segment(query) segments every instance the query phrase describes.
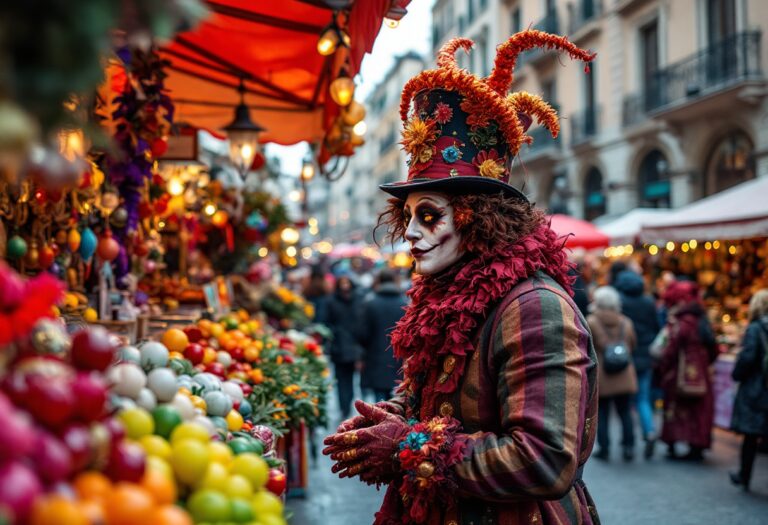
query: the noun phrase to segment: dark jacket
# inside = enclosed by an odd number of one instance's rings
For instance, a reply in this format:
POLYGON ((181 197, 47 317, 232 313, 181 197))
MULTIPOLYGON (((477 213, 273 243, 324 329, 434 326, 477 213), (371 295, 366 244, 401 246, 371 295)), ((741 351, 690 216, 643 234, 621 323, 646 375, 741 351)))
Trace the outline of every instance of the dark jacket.
POLYGON ((361 333, 360 339, 364 349, 364 368, 362 373, 361 384, 363 388, 371 388, 381 390, 390 390, 395 387, 396 380, 401 379, 400 370, 401 363, 394 357, 390 342, 389 334, 404 313, 403 309, 407 303, 406 297, 395 283, 387 283, 380 286, 362 306, 361 333))
POLYGON ((330 346, 330 357, 333 363, 348 363, 359 361, 362 357, 363 350, 358 341, 360 330, 360 308, 361 302, 357 295, 353 292, 350 297, 345 297, 338 293, 334 294, 328 302, 326 323, 333 333, 333 340, 330 346))
POLYGON ((631 271, 623 271, 617 276, 614 285, 621 295, 622 307, 622 313, 632 321, 637 340, 637 345, 633 353, 633 359, 637 372, 643 372, 649 370, 653 364, 653 359, 650 355, 649 348, 660 329, 659 320, 654 300, 648 295, 644 294, 644 282, 641 276, 631 271))
POLYGON ((766 349, 763 341, 768 339, 768 317, 764 317, 760 320, 751 322, 746 330, 742 344, 742 349, 738 356, 732 375, 733 379, 740 382, 734 404, 731 427, 735 431, 741 433, 768 436, 768 389, 766 385, 766 349), (761 329, 766 337, 761 337, 761 329))

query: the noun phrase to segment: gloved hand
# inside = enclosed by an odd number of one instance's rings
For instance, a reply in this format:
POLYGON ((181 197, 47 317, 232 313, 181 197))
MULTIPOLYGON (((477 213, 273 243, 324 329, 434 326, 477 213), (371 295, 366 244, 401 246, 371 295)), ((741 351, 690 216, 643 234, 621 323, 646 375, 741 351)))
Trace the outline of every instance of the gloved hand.
POLYGON ((403 418, 358 400, 354 405, 362 418, 372 421, 374 425, 334 434, 326 438, 324 442, 327 446, 322 452, 338 463, 332 467, 332 471, 339 474, 341 478, 359 475, 364 482, 377 483, 387 481, 396 470, 395 456, 399 443, 409 431, 409 427, 403 418))
MULTIPOLYGON (((341 433, 374 425, 374 421, 362 415, 357 415, 342 422, 337 428, 336 433, 341 433)), ((380 408, 389 413, 396 415, 400 409, 396 404, 386 401, 381 401, 374 404, 373 407, 380 408)))

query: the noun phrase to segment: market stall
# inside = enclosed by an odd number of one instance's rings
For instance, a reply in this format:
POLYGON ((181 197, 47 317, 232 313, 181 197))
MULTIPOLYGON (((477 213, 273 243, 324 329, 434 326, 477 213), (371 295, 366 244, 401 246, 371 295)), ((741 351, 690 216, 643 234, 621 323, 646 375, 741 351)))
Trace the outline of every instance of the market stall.
POLYGON ((600 248, 608 246, 610 242, 609 237, 589 222, 566 215, 555 214, 548 217, 551 227, 558 235, 566 238, 566 247, 571 248, 580 248, 589 249, 600 248))

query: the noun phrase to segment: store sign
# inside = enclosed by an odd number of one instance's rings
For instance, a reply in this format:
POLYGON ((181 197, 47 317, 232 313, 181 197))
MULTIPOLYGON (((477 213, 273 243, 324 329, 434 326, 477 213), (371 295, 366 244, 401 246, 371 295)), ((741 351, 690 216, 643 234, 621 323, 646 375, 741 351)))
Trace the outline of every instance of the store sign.
POLYGON ((197 131, 193 129, 184 129, 177 135, 172 135, 167 138, 168 147, 167 151, 158 160, 193 161, 198 161, 198 148, 197 131))

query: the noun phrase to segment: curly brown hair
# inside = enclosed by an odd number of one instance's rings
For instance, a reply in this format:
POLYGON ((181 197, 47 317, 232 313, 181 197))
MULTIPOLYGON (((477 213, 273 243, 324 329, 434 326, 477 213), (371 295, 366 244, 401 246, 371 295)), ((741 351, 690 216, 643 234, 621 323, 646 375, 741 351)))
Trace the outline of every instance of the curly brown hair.
MULTIPOLYGON (((454 212, 454 224, 462 239, 462 249, 468 253, 483 254, 492 253, 501 246, 514 244, 521 238, 530 234, 546 221, 544 212, 534 207, 530 202, 500 194, 464 195, 447 195, 454 212)), ((386 209, 379 217, 374 233, 381 227, 386 227, 387 237, 393 242, 404 239, 407 227, 404 211, 405 200, 394 198, 390 198, 386 209)))

